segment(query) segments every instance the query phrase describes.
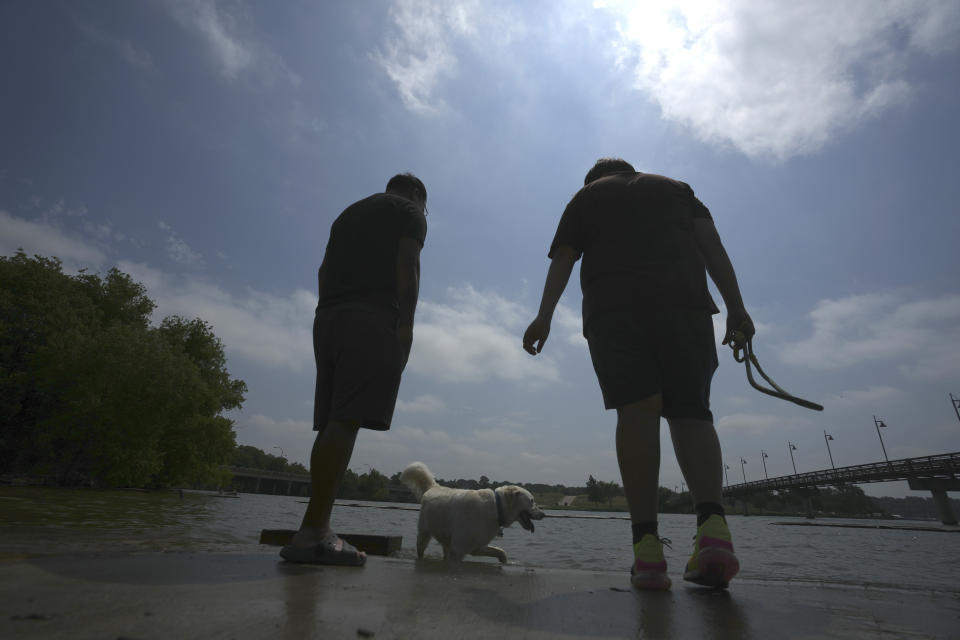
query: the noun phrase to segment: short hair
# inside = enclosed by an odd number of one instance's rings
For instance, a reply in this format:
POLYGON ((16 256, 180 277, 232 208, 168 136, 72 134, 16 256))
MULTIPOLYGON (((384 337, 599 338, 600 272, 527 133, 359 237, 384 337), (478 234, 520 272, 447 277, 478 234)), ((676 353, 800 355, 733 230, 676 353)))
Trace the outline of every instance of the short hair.
POLYGON ((421 180, 410 172, 395 175, 389 180, 386 187, 386 191, 411 191, 420 196, 425 204, 427 200, 427 192, 425 187, 421 180))
POLYGON ((635 168, 628 162, 620 158, 600 158, 588 172, 585 177, 584 182, 584 186, 602 177, 616 173, 627 172, 636 172, 635 168))

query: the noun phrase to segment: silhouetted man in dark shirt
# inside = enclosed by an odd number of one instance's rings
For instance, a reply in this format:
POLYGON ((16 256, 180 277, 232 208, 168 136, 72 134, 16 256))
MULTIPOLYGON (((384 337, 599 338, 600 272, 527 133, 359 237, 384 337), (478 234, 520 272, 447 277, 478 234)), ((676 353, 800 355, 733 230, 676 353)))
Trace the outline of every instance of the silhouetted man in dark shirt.
POLYGON ((336 535, 330 525, 330 517, 337 490, 348 465, 359 428, 389 430, 401 378, 411 348, 413 323, 419 288, 419 255, 426 237, 426 188, 413 174, 401 174, 389 179, 385 193, 376 194, 352 204, 334 221, 318 276, 319 301, 312 329, 317 373, 314 408, 314 429, 318 431, 311 456, 312 494, 300 528, 291 543, 282 549, 280 555, 288 561, 318 564, 362 565, 367 557, 336 535))
POLYGON ((688 185, 662 176, 636 172, 628 162, 618 159, 601 159, 587 174, 584 187, 572 198, 561 218, 549 255, 551 261, 539 312, 523 336, 523 348, 533 355, 540 352, 548 336, 554 309, 565 288, 574 263, 582 257, 583 325, 606 408, 617 410, 616 446, 623 484, 631 515, 635 558, 630 581, 641 589, 668 589, 671 585, 657 532, 660 416, 667 418, 678 462, 697 505, 698 527, 694 551, 683 576, 688 581, 723 588, 739 569, 721 504, 723 462, 709 404, 711 378, 718 364, 711 317, 718 311, 707 289, 707 271, 721 292, 728 310, 726 343, 736 329, 751 337, 754 328, 742 301, 736 277, 708 210, 695 196, 688 185))

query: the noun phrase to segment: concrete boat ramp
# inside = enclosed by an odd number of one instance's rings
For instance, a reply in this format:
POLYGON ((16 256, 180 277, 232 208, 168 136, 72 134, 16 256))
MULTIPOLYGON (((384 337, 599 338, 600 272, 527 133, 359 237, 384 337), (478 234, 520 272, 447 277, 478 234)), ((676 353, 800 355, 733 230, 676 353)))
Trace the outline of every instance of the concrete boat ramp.
POLYGON ((675 574, 672 592, 643 594, 630 589, 626 571, 606 572, 530 568, 473 561, 452 569, 440 561, 371 556, 363 568, 292 565, 279 560, 275 548, 263 547, 260 553, 184 553, 89 554, 33 557, 0 554, 0 638, 208 639, 464 638, 530 639, 551 638, 760 638, 960 638, 960 592, 906 591, 824 583, 734 580, 729 591, 712 591, 686 585, 675 574))

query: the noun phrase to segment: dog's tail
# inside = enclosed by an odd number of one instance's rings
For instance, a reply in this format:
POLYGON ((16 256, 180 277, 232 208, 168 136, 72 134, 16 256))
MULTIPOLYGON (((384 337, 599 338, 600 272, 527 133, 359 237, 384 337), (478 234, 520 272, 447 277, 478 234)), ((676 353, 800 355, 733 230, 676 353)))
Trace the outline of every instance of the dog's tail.
POLYGON ((424 493, 437 485, 433 475, 426 465, 420 462, 414 462, 407 466, 401 474, 400 481, 406 485, 414 494, 419 503, 424 493))

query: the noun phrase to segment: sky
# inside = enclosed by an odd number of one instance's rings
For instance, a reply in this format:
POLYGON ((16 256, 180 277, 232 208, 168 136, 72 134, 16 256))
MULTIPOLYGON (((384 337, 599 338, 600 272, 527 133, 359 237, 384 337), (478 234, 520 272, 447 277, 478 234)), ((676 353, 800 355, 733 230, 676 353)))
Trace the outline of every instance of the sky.
MULTIPOLYGON (((0 7, 0 256, 17 252, 59 257, 67 272, 122 270, 144 285, 157 306, 154 323, 172 314, 207 320, 223 343, 230 372, 250 387, 242 410, 232 412, 238 441, 307 465, 309 461, 314 375, 310 329, 317 299, 316 275, 334 218, 350 203, 382 190, 391 174, 411 170, 427 184, 430 210, 412 352, 389 433, 361 432, 349 467, 361 474, 373 468, 389 475, 420 459, 440 477, 583 485, 588 476, 620 483, 614 447, 615 412, 605 411, 581 329, 578 265, 559 306, 543 353, 534 359, 521 349, 521 335, 536 313, 548 265, 547 251, 561 213, 597 157, 620 156, 642 170, 686 181, 711 211, 758 329, 753 346, 765 370, 781 387, 826 406, 821 414, 755 392, 721 340, 724 315, 714 316, 721 364, 713 381, 712 404, 730 484, 793 473, 789 442, 799 471, 883 461, 876 416, 889 459, 960 451, 960 422, 948 394, 960 398, 960 161, 960 2, 927 0, 628 2, 615 1, 371 0, 363 2, 53 1, 6 0, 0 7)), ((661 430, 661 486, 683 488, 665 423, 661 430)), ((869 495, 920 496, 899 482, 861 486, 869 495)))

